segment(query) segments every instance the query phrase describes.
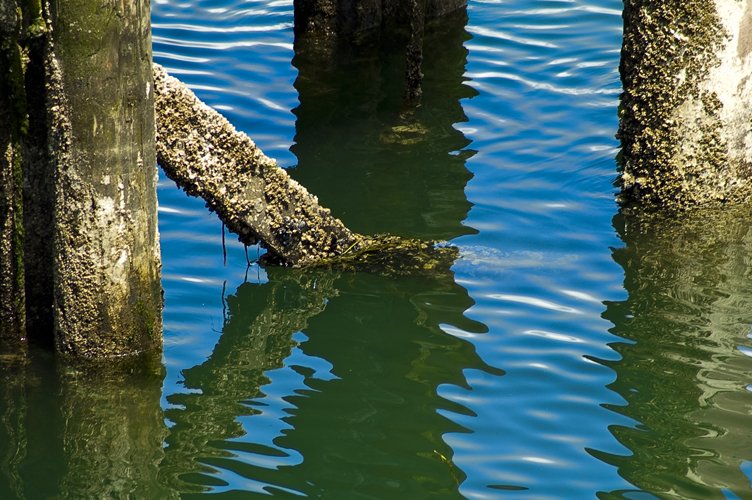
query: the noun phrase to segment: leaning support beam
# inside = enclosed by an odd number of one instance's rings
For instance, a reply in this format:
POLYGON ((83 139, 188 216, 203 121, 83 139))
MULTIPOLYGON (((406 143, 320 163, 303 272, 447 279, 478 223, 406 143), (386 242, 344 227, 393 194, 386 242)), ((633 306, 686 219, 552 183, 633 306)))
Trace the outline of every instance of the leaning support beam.
POLYGON ((624 33, 620 71, 624 89, 620 110, 619 136, 622 146, 621 184, 624 201, 646 207, 654 206, 676 209, 749 200, 752 196, 752 0, 624 0, 624 33))
POLYGON ((211 210, 247 245, 261 240, 268 249, 285 263, 295 266, 305 266, 357 250, 364 244, 364 238, 352 232, 327 209, 320 206, 318 200, 261 151, 248 136, 239 132, 220 114, 202 102, 183 84, 169 75, 159 65, 154 65, 155 103, 157 122, 157 157, 166 174, 189 194, 203 198, 211 210))
POLYGON ((387 274, 407 274, 448 269, 457 257, 457 248, 388 235, 365 236, 352 232, 311 194, 258 148, 248 136, 238 131, 220 114, 199 100, 192 91, 158 65, 154 65, 154 88, 157 131, 157 158, 166 174, 190 195, 203 198, 206 204, 244 244, 253 244, 259 241, 270 251, 266 260, 296 267, 323 265, 346 269, 368 269, 387 274))

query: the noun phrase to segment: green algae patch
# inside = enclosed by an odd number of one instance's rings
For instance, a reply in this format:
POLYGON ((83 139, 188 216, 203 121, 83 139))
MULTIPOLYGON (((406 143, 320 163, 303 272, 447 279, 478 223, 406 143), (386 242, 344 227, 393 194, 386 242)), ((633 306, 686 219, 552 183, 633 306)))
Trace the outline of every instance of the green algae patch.
MULTIPOLYGON (((406 238, 387 234, 371 236, 361 236, 361 240, 341 254, 334 257, 317 261, 312 267, 322 267, 345 271, 361 271, 390 276, 431 275, 444 273, 448 271, 459 256, 458 248, 445 243, 406 238)), ((266 262, 273 263, 280 263, 274 261, 274 257, 270 257, 266 262)))

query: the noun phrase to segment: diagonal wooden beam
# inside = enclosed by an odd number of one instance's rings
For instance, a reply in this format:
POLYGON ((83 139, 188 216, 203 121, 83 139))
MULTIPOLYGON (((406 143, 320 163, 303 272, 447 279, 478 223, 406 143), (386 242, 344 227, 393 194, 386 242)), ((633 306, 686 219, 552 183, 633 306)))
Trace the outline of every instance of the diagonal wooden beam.
POLYGON ((261 151, 248 136, 238 131, 220 114, 202 102, 184 84, 168 74, 161 66, 154 64, 155 103, 157 127, 157 158, 166 174, 189 194, 203 198, 208 208, 216 213, 229 229, 238 235, 241 242, 251 245, 259 240, 286 264, 299 267, 312 264, 356 250, 364 244, 365 238, 351 231, 311 194, 261 151))
POLYGON ((160 66, 154 64, 154 91, 157 135, 156 139, 157 159, 167 175, 189 194, 203 198, 207 205, 244 244, 254 244, 260 241, 272 253, 265 261, 298 267, 328 265, 344 269, 372 270, 384 274, 433 273, 448 270, 459 254, 456 248, 424 241, 389 235, 364 236, 351 231, 311 194, 258 148, 248 136, 236 130, 224 117, 197 98, 194 93, 160 66))

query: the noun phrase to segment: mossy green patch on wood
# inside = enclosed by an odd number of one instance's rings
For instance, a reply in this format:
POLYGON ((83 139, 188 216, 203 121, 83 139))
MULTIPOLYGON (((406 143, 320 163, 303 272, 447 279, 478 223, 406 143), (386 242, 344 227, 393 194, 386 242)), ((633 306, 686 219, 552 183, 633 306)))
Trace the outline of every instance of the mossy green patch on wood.
POLYGON ((37 38, 42 36, 47 33, 47 26, 43 14, 42 0, 22 0, 22 7, 25 19, 26 32, 26 36, 30 38, 37 38))
POLYGON ((345 271, 364 271, 389 276, 437 275, 447 272, 459 256, 458 248, 444 243, 405 238, 393 235, 383 234, 384 235, 364 236, 341 254, 319 260, 312 266, 328 268, 345 271))
POLYGON ((25 75, 25 67, 26 53, 19 43, 18 39, 11 38, 4 43, 0 49, 1 53, 0 69, 4 77, 0 79, 0 90, 7 96, 11 109, 8 126, 13 134, 19 137, 27 133, 29 124, 26 106, 25 75))

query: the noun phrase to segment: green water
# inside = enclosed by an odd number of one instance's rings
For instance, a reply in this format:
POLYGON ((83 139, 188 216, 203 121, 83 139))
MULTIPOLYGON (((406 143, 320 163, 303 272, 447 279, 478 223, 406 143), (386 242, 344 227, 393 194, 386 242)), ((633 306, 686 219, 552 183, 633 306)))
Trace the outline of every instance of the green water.
POLYGON ((614 258, 624 269, 628 300, 608 303, 604 316, 615 324, 612 332, 626 340, 613 346, 623 359, 606 364, 615 370, 618 379, 609 386, 624 398, 626 404, 614 406, 613 410, 634 419, 636 426, 618 426, 613 429, 614 436, 633 452, 631 457, 598 456, 618 467, 624 477, 646 491, 671 492, 679 498, 723 498, 718 491, 730 490, 746 499, 750 494, 749 464, 751 439, 748 428, 752 405, 749 395, 752 351, 747 347, 752 337, 752 273, 750 269, 750 253, 752 249, 751 212, 746 208, 666 219, 644 220, 616 217, 615 224, 627 246, 614 251, 614 258))

